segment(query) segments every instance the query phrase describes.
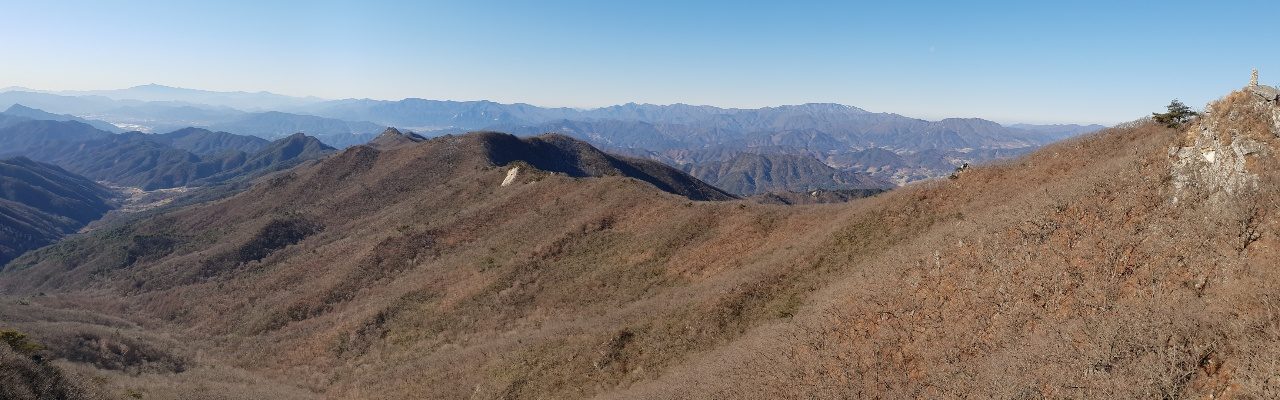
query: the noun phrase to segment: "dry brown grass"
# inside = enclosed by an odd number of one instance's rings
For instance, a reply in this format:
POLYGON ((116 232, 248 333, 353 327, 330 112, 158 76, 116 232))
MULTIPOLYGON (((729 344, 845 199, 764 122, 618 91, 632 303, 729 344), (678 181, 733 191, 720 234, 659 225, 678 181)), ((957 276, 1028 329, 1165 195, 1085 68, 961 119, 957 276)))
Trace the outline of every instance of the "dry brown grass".
POLYGON ((641 181, 616 177, 582 179, 523 172, 518 185, 499 187, 506 170, 476 162, 477 145, 464 136, 387 149, 352 148, 318 165, 297 169, 231 199, 181 210, 65 243, 26 257, 0 279, 7 293, 49 292, 34 305, 60 311, 40 320, 87 320, 96 325, 120 325, 186 361, 184 373, 103 374, 107 385, 164 396, 194 387, 245 396, 275 390, 280 397, 372 398, 789 397, 990 397, 1011 398, 1277 396, 1274 361, 1280 354, 1276 277, 1264 262, 1276 259, 1275 185, 1223 208, 1189 197, 1174 206, 1169 200, 1168 148, 1180 133, 1147 124, 1059 143, 1017 161, 968 170, 957 179, 927 182, 848 204, 789 207, 733 202, 704 204, 659 192, 641 181), (201 264, 256 242, 270 221, 302 216, 325 229, 236 263, 231 273, 200 275, 201 264), (172 248, 122 264, 135 237, 170 237, 172 248))

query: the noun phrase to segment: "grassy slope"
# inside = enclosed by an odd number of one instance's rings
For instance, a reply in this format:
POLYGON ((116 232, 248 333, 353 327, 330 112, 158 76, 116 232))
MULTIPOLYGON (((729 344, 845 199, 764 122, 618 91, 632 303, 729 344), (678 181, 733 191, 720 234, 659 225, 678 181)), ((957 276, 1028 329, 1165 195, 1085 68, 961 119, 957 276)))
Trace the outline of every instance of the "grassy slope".
POLYGON ((498 187, 506 171, 476 160, 480 150, 464 136, 380 151, 358 146, 316 165, 302 167, 237 196, 61 244, 17 260, 0 282, 6 293, 52 292, 40 303, 130 317, 145 330, 183 338, 178 352, 204 354, 196 364, 226 366, 328 397, 728 397, 817 396, 1176 397, 1223 392, 1276 395, 1268 362, 1280 354, 1275 277, 1261 262, 1275 259, 1275 186, 1225 205, 1187 199, 1174 206, 1168 200, 1168 148, 1180 139, 1174 131, 1143 124, 1061 143, 1009 164, 972 169, 955 180, 927 182, 849 204, 787 207, 731 202, 691 202, 629 178, 581 178, 525 172, 516 186, 498 187), (1245 247, 1240 237, 1244 228, 1266 233, 1245 247), (271 252, 280 236, 301 240, 271 252))

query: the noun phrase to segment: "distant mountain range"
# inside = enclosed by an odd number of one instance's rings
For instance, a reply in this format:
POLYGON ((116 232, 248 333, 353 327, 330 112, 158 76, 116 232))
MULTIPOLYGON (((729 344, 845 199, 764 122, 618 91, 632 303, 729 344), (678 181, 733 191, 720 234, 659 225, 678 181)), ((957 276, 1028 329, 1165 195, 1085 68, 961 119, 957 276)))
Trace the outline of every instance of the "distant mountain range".
POLYGON ((93 127, 93 128, 109 132, 118 133, 125 131, 114 125, 104 121, 90 120, 67 114, 55 114, 24 106, 20 104, 14 104, 4 111, 4 114, 36 120, 67 121, 74 121, 83 123, 93 127))
POLYGON ((14 115, 25 115, 24 110, 44 109, 52 114, 34 119, 76 120, 106 131, 166 132, 191 127, 276 139, 301 131, 339 149, 368 142, 389 126, 412 130, 426 136, 482 130, 507 132, 524 136, 558 133, 586 141, 605 150, 658 160, 681 169, 700 162, 726 162, 741 154, 785 154, 812 157, 832 167, 867 174, 881 180, 902 183, 944 175, 964 163, 981 163, 1010 154, 1021 154, 1050 142, 1103 128, 1098 125, 1004 125, 977 118, 952 118, 930 121, 889 113, 877 113, 842 104, 816 103, 747 109, 679 104, 661 105, 631 103, 591 109, 553 108, 482 101, 444 101, 413 98, 394 101, 362 99, 329 100, 286 96, 264 92, 216 92, 152 85, 117 90, 45 92, 19 88, 0 92, 0 107, 14 106, 14 115))
POLYGON ((300 132, 320 138, 329 144, 340 147, 366 143, 387 127, 367 122, 356 122, 306 115, 270 111, 246 114, 228 121, 208 124, 209 129, 268 138, 276 138, 300 132))
POLYGON ((76 121, 24 120, 20 118, 5 118, 6 124, 0 126, 0 157, 20 156, 54 164, 90 178, 122 186, 138 187, 146 190, 214 184, 249 179, 270 172, 287 168, 303 161, 320 157, 335 150, 313 137, 296 134, 271 142, 259 138, 191 128, 164 134, 146 134, 135 132, 113 134, 76 121))
MULTIPOLYGON (((294 97, 262 91, 256 92, 232 91, 213 91, 181 88, 155 84, 148 84, 122 89, 78 91, 52 91, 44 93, 72 96, 94 96, 117 100, 132 100, 148 102, 179 102, 233 108, 248 111, 264 111, 286 109, 318 102, 324 100, 316 97, 294 97)), ((13 88, 23 91, 35 91, 27 88, 13 88)))
POLYGON ((317 115, 350 120, 366 120, 385 125, 440 130, 486 129, 522 132, 555 132, 578 136, 605 146, 640 147, 656 150, 664 148, 731 144, 762 146, 797 135, 817 136, 796 142, 822 149, 839 146, 900 148, 905 150, 931 148, 956 149, 970 147, 1021 147, 1039 145, 1068 135, 1101 129, 1099 125, 1021 125, 1012 128, 978 118, 957 118, 929 121, 888 113, 874 113, 847 105, 820 103, 750 109, 730 109, 707 106, 628 104, 593 109, 544 108, 523 104, 501 104, 488 101, 461 102, 407 99, 399 101, 345 100, 323 102, 304 107, 304 111, 317 115))
POLYGON ((706 106, 629 104, 593 109, 541 108, 524 104, 505 105, 486 101, 460 102, 408 99, 399 101, 341 100, 308 106, 306 112, 341 119, 363 119, 386 125, 415 127, 441 133, 457 133, 478 129, 508 132, 519 135, 558 133, 581 139, 608 150, 652 158, 682 168, 694 162, 727 161, 741 153, 802 155, 816 158, 835 167, 868 173, 883 180, 901 183, 944 175, 962 164, 989 161, 1002 154, 1021 154, 1056 140, 1104 128, 1098 125, 1032 125, 1004 126, 991 121, 974 118, 957 118, 929 121, 888 113, 872 113, 853 106, 820 103, 750 109, 728 109, 706 106), (871 167, 857 163, 839 163, 840 159, 860 158, 859 151, 885 151, 896 156, 894 162, 871 167), (707 152, 720 154, 709 159, 693 160, 682 157, 707 152))
POLYGON ((685 171, 698 178, 725 190, 743 196, 748 196, 773 192, 807 192, 815 190, 884 189, 894 187, 893 183, 875 178, 869 175, 850 171, 839 170, 827 165, 812 157, 804 155, 739 153, 732 158, 724 161, 714 161, 686 165, 685 171))
POLYGON ((250 112, 224 106, 176 101, 146 101, 130 99, 119 100, 97 95, 72 96, 49 93, 18 91, 0 92, 0 106, 14 109, 16 115, 24 115, 22 110, 40 109, 53 115, 34 117, 41 119, 76 120, 92 124, 99 129, 112 132, 137 131, 151 133, 166 132, 189 127, 197 127, 275 139, 299 132, 326 139, 326 142, 343 147, 368 141, 386 127, 368 122, 336 120, 332 118, 275 111, 260 111, 250 112))

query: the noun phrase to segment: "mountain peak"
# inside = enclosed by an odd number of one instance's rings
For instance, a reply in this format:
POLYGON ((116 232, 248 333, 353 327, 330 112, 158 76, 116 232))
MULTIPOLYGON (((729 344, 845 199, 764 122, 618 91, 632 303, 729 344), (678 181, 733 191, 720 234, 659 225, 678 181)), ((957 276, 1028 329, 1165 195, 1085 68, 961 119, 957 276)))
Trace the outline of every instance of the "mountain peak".
POLYGON ((134 86, 122 90, 129 91, 139 91, 155 93, 168 92, 180 92, 195 91, 197 90, 176 87, 152 83, 134 86))
POLYGON ((647 182, 660 190, 700 201, 731 200, 734 196, 672 167, 652 160, 636 159, 608 154, 583 141, 561 134, 549 133, 533 137, 521 138, 505 133, 486 131, 469 133, 453 140, 478 143, 489 163, 500 166, 521 162, 543 171, 559 173, 574 177, 624 176, 647 182))
POLYGON ((428 139, 415 133, 411 132, 403 132, 393 127, 388 127, 379 135, 368 143, 375 147, 389 147, 404 144, 421 142, 428 139))
POLYGON ((7 109, 6 109, 5 113, 9 113, 28 112, 37 111, 44 112, 40 110, 22 105, 22 104, 15 103, 7 109))

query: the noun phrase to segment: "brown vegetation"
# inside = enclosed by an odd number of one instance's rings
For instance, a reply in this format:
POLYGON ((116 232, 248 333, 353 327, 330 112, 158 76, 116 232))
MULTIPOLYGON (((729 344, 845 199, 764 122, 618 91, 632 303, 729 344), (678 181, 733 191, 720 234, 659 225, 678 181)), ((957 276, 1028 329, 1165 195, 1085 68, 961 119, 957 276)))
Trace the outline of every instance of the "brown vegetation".
POLYGON ((354 147, 317 164, 297 168, 226 200, 190 207, 63 242, 17 259, 0 278, 4 293, 28 297, 47 317, 13 322, 37 337, 119 325, 145 355, 136 376, 100 371, 108 386, 132 385, 146 394, 175 393, 177 382, 226 389, 230 397, 264 393, 283 398, 766 398, 901 397, 1094 398, 1278 397, 1274 360, 1280 359, 1280 278, 1267 261, 1277 259, 1276 217, 1280 201, 1274 157, 1254 157, 1261 188, 1217 204, 1205 192, 1171 201, 1169 147, 1178 144, 1180 132, 1149 122, 1055 144, 1014 162, 969 169, 955 179, 926 182, 846 204, 783 206, 744 202, 695 202, 624 176, 580 178, 530 169, 504 188, 505 163, 540 164, 516 156, 491 164, 492 134, 448 137, 388 148, 354 147), (213 262, 220 273, 200 273, 213 262))

